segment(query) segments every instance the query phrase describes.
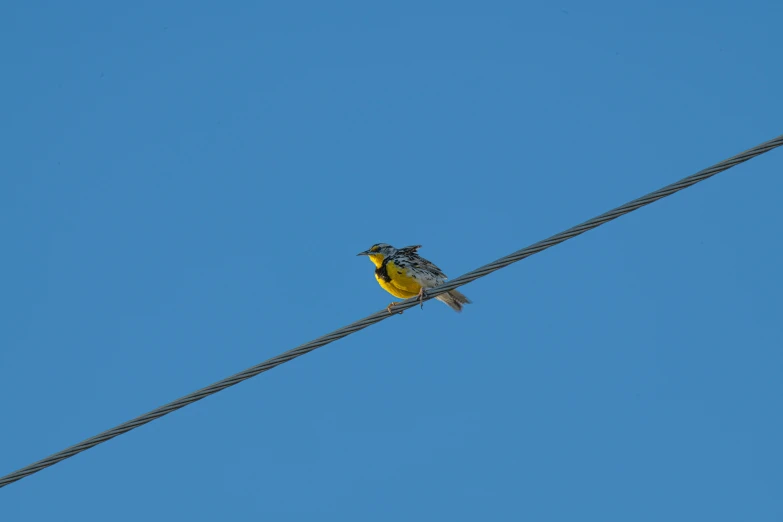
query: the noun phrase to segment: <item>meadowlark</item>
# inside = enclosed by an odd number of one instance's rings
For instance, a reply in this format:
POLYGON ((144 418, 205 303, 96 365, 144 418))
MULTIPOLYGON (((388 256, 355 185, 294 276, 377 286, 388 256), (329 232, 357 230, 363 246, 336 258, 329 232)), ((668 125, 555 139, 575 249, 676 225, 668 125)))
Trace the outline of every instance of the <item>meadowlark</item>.
MULTIPOLYGON (((380 286, 395 297, 402 298, 419 297, 423 308, 423 300, 426 289, 437 286, 445 282, 447 277, 436 265, 418 255, 416 251, 422 245, 416 245, 398 249, 384 243, 379 243, 374 245, 369 249, 356 255, 369 257, 376 267, 375 276, 380 286)), ((457 290, 452 290, 434 297, 460 313, 464 304, 472 303, 469 299, 457 290)), ((392 314, 392 307, 398 302, 392 302, 386 309, 392 314)))

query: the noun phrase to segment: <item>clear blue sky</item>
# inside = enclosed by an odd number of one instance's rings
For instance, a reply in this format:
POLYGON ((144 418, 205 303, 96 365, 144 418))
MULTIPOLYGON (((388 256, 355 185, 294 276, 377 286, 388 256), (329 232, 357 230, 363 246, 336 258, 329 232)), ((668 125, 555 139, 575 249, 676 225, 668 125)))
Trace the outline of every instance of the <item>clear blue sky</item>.
MULTIPOLYGON (((376 242, 424 245, 421 252, 454 277, 782 133, 781 1, 657 3, 403 2, 130 2, 13 2, 0 15, 0 56, 3 64, 0 175, 3 289, 0 304, 0 474, 5 474, 144 412, 383 308, 391 301, 374 280, 371 263, 355 254, 376 242)), ((781 207, 783 151, 773 153, 463 288, 474 303, 459 316, 437 301, 407 312, 0 490, 1 521, 276 520, 780 521, 783 516, 783 365, 781 207)))

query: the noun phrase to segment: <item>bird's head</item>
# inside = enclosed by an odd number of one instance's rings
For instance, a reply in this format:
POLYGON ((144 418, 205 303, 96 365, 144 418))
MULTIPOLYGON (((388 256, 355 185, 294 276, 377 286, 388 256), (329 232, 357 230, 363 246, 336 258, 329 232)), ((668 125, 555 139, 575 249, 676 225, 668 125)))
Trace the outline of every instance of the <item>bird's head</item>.
POLYGON ((380 267, 384 258, 395 253, 397 249, 396 249, 390 245, 383 243, 379 243, 374 245, 369 249, 356 255, 361 256, 366 255, 378 267, 380 267))

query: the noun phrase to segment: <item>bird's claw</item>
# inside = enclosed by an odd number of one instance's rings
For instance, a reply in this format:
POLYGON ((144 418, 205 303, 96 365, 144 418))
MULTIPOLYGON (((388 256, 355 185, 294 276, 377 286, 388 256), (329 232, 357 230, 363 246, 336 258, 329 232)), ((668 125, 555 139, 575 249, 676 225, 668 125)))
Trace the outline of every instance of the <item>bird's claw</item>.
POLYGON ((421 288, 418 296, 421 308, 422 310, 423 308, 423 302, 425 294, 424 288, 421 288))
MULTIPOLYGON (((391 314, 395 313, 392 311, 392 307, 397 304, 398 304, 397 302, 393 302, 388 305, 387 310, 388 313, 391 314)), ((401 314, 404 312, 402 311, 395 312, 401 314)))

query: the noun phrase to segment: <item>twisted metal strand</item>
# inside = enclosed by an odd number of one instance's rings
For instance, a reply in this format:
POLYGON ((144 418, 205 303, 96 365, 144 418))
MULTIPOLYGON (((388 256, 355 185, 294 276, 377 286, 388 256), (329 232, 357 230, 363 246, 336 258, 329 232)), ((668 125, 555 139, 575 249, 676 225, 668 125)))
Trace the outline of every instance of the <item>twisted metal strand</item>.
MULTIPOLYGON (((0 488, 26 477, 170 413, 241 382, 388 318, 393 316, 383 310, 319 338, 288 351, 234 375, 208 386, 88 439, 10 474, 0 478, 0 488)), ((428 300, 487 275, 620 217, 707 179, 732 167, 783 145, 783 135, 753 148, 640 198, 632 201, 574 227, 490 263, 427 291, 423 299, 428 300)), ((403 311, 417 305, 420 298, 412 297, 395 305, 394 311, 403 311)))

